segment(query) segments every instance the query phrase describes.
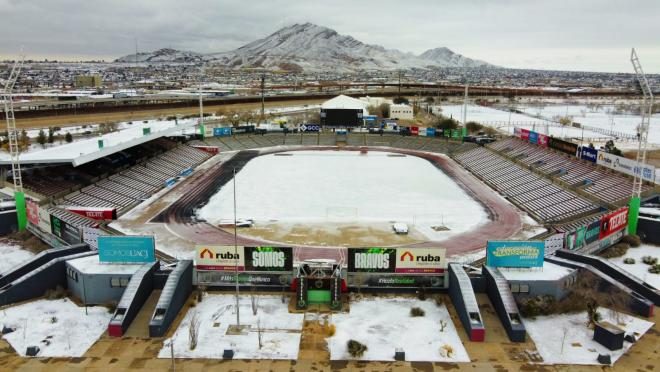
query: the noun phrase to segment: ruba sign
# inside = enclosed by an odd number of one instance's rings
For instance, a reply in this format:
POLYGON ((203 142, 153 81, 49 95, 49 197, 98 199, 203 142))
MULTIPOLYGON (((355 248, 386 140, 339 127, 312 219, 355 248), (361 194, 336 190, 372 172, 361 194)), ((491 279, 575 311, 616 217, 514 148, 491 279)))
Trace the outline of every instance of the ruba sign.
POLYGON ((391 273, 414 274, 436 274, 443 273, 446 267, 445 256, 445 249, 441 248, 348 248, 348 273, 391 273))
POLYGON ((198 270, 207 270, 230 271, 238 270, 239 271, 244 271, 245 266, 243 245, 238 247, 230 246, 198 245, 196 250, 195 265, 198 270))
POLYGON ((281 247, 262 246, 258 247, 244 247, 244 253, 245 271, 251 272, 254 271, 273 272, 292 271, 293 267, 293 255, 291 247, 281 247))

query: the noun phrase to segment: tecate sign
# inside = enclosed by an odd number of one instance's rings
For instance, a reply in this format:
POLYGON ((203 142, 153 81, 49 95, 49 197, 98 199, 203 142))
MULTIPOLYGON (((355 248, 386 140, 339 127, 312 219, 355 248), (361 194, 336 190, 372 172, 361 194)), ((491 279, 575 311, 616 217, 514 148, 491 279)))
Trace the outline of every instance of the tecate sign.
POLYGON ((628 223, 628 207, 623 207, 616 211, 602 217, 600 221, 600 233, 599 237, 602 241, 602 239, 611 235, 614 233, 624 229, 628 223))
POLYGON ((126 263, 146 263, 155 261, 155 242, 153 236, 99 236, 97 240, 98 244, 99 262, 126 263))
POLYGON ((235 246, 223 246, 201 245, 196 247, 196 254, 195 263, 197 270, 205 270, 232 271, 236 270, 240 271, 244 271, 245 267, 244 254, 243 246, 233 247, 235 246))
POLYGON ((279 247, 261 246, 259 247, 244 247, 245 265, 245 271, 281 272, 282 271, 292 271, 293 267, 293 255, 291 247, 279 247))
POLYGON ((543 267, 543 262, 545 245, 543 241, 488 241, 487 246, 487 258, 486 265, 493 267, 543 267))
POLYGON ((397 259, 395 267, 395 273, 424 274, 443 273, 446 267, 445 258, 445 249, 441 248, 397 248, 397 259))
POLYGON ((654 182, 655 180, 655 168, 650 165, 641 165, 633 160, 608 153, 604 151, 598 151, 598 155, 597 164, 632 176, 638 175, 642 177, 643 180, 654 182))
POLYGON ((396 249, 390 248, 356 248, 352 249, 348 249, 348 272, 366 272, 381 273, 386 272, 390 273, 394 272, 396 259, 396 249))

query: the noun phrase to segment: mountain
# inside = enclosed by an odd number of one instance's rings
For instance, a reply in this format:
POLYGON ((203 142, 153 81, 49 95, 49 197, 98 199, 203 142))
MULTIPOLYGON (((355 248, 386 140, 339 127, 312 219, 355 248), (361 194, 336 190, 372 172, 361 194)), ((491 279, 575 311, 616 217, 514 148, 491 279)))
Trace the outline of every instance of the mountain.
MULTIPOLYGON (((193 61, 198 58, 231 68, 257 68, 280 69, 295 71, 328 71, 385 70, 436 67, 473 67, 492 66, 485 62, 467 58, 446 48, 431 49, 419 56, 394 49, 387 49, 378 45, 366 44, 350 36, 338 34, 335 30, 309 23, 285 27, 268 36, 245 45, 233 51, 203 55, 197 53, 176 51, 169 49, 163 49, 154 53, 162 52, 157 56, 146 53, 137 54, 139 59, 143 57, 146 62, 181 62, 171 58, 183 54, 193 61)), ((117 62, 131 62, 135 60, 135 55, 119 58, 117 62)))
POLYGON ((200 62, 203 58, 202 54, 188 51, 181 51, 169 48, 164 48, 151 52, 142 52, 137 54, 137 61, 135 54, 128 55, 114 61, 117 62, 132 63, 139 62, 168 62, 175 63, 196 62, 200 62))

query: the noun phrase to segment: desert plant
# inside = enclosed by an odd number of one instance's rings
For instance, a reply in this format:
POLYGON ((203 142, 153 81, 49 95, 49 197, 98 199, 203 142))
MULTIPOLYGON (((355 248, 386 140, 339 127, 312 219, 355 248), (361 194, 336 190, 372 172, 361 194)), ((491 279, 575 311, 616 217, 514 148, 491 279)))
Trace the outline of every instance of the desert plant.
POLYGON ((621 240, 622 243, 626 243, 631 247, 639 247, 641 244, 641 240, 639 236, 632 234, 634 235, 628 235, 624 236, 621 240))
POLYGON ((421 317, 425 316, 425 311, 422 309, 418 307, 412 307, 410 311, 410 315, 413 317, 421 317))
POLYGON ((194 350, 196 348, 198 341, 200 322, 199 317, 197 311, 193 311, 191 315, 189 329, 189 346, 190 350, 194 350))
POLYGON ((63 288, 64 287, 58 285, 55 289, 49 289, 45 291, 44 295, 47 299, 52 300, 59 299, 67 297, 67 290, 63 288))
POLYGON ((600 256, 605 258, 609 258, 620 257, 626 254, 630 246, 628 243, 621 242, 614 245, 613 245, 601 252, 600 251, 600 256))
POLYGON ((359 358, 363 356, 364 352, 368 349, 367 346, 357 341, 351 339, 347 342, 347 346, 349 354, 354 358, 359 358))
POLYGON ((441 355, 451 358, 453 356, 454 352, 454 350, 452 346, 448 344, 444 344, 441 348, 441 355))
POLYGON ((643 256, 642 258, 642 262, 645 264, 650 265, 654 265, 658 263, 658 261, 657 257, 647 256, 643 256))
POLYGON ((656 274, 660 274, 660 264, 655 264, 650 267, 649 266, 648 272, 651 273, 656 274))
POLYGON ((325 332, 328 337, 330 337, 334 336, 336 332, 336 328, 335 324, 326 324, 325 327, 325 332))
POLYGON ((537 296, 533 297, 525 298, 519 301, 519 309, 523 316, 528 317, 535 317, 541 315, 546 315, 551 314, 555 305, 556 301, 554 297, 549 295, 543 296, 537 296))
POLYGON ((636 262, 634 258, 625 258, 623 261, 624 264, 635 264, 635 262, 636 262))

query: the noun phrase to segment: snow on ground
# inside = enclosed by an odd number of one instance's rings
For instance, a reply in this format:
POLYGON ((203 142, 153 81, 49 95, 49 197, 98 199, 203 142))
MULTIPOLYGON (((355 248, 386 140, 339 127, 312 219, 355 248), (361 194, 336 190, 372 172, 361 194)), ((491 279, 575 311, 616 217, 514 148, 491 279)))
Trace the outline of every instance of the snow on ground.
POLYGON ((25 250, 19 245, 9 240, 5 239, 0 239, 0 274, 14 268, 20 264, 28 260, 34 256, 32 252, 25 250))
MULTIPOLYGON (((623 349, 611 351, 593 340, 593 329, 589 329, 586 325, 587 315, 585 311, 580 313, 543 316, 532 319, 524 319, 526 330, 534 342, 539 353, 543 359, 543 364, 564 364, 599 365, 597 358, 599 354, 611 354, 612 364, 627 351, 633 344, 624 341, 623 349)), ((627 334, 636 332, 638 338, 650 329, 654 323, 627 315, 621 314, 617 317, 615 312, 600 307, 599 311, 605 321, 623 328, 627 334)))
POLYGON ((649 256, 656 257, 660 262, 660 247, 652 245, 644 244, 636 248, 630 248, 625 255, 621 257, 611 258, 609 260, 624 270, 634 275, 657 289, 660 289, 660 274, 649 273, 648 270, 650 266, 642 262, 642 256, 649 256), (627 258, 631 258, 635 259, 635 264, 626 264, 622 262, 627 258))
POLYGON ((28 346, 36 346, 40 347, 39 357, 81 357, 105 331, 111 316, 107 309, 103 307, 88 307, 86 316, 84 307, 79 307, 67 298, 55 300, 39 300, 10 307, 0 311, 0 327, 5 326, 16 329, 11 333, 1 336, 7 340, 20 356, 24 356, 28 346))
MULTIPOLYGON (((438 241, 475 228, 486 221, 488 217, 482 206, 468 195, 449 177, 426 160, 412 156, 403 156, 382 152, 370 152, 366 155, 355 152, 317 151, 286 152, 290 156, 274 155, 263 155, 252 160, 236 175, 237 193, 237 219, 254 219, 255 223, 276 221, 284 224, 338 222, 343 223, 404 222, 412 225, 430 240, 438 241), (435 231, 432 227, 445 225, 449 231, 435 231)), ((215 225, 233 219, 233 183, 228 181, 198 212, 198 216, 215 225)))
POLYGON ((198 358, 221 359, 225 349, 233 349, 235 359, 297 359, 303 323, 304 314, 292 314, 288 312, 288 299, 283 304, 280 296, 258 295, 258 314, 254 316, 251 307, 251 301, 249 296, 240 296, 239 303, 241 326, 248 326, 240 335, 227 335, 228 326, 236 324, 235 299, 234 295, 225 295, 209 294, 199 303, 195 307, 190 309, 182 321, 171 339, 166 341, 158 356, 160 358, 170 358, 170 340, 174 342, 174 357, 179 358, 198 358), (196 313, 199 320, 199 334, 197 347, 193 350, 189 350, 189 332, 192 315, 196 313), (262 331, 262 348, 259 350, 257 326, 259 320, 262 331))
POLYGON ((331 321, 336 327, 335 335, 326 339, 328 344, 332 360, 346 360, 353 359, 347 351, 347 341, 354 339, 368 347, 361 360, 386 361, 394 360, 395 348, 402 348, 406 354, 406 361, 470 362, 470 360, 445 306, 438 306, 433 300, 421 301, 415 298, 381 298, 362 299, 350 304, 350 313, 334 314, 331 321), (413 306, 425 310, 425 317, 410 317, 410 310, 413 306), (442 352, 443 345, 450 345, 454 353, 449 357, 442 352), (447 325, 443 332, 440 331, 440 320, 447 320, 447 325))

